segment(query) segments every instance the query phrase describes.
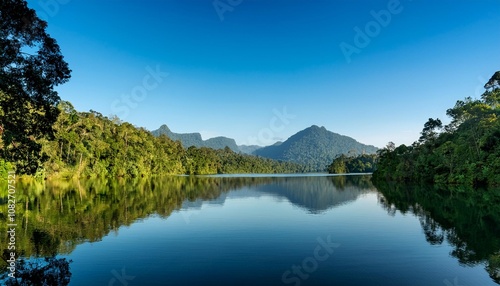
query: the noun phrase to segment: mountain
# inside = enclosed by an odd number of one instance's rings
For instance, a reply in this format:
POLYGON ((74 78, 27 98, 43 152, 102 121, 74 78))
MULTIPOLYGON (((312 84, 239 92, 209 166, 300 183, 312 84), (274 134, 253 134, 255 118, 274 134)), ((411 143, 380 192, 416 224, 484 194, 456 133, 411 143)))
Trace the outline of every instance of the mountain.
POLYGON ((254 145, 238 145, 240 152, 247 154, 252 154, 258 149, 262 148, 262 146, 254 145))
POLYGON ((347 154, 351 152, 358 154, 372 154, 376 152, 377 148, 373 146, 363 144, 350 137, 341 135, 327 130, 326 128, 314 125, 295 134, 280 144, 276 144, 258 149, 253 154, 255 155, 283 161, 290 161, 302 164, 307 166, 308 171, 324 171, 327 165, 331 164, 334 158, 342 154, 347 154))
POLYGON ((180 141, 183 147, 187 148, 191 146, 200 147, 206 147, 214 149, 223 149, 227 146, 232 150, 236 152, 241 152, 237 145, 234 139, 229 138, 221 136, 203 140, 200 133, 175 133, 170 130, 167 125, 164 124, 158 129, 150 132, 155 136, 159 136, 163 134, 175 141, 180 141))

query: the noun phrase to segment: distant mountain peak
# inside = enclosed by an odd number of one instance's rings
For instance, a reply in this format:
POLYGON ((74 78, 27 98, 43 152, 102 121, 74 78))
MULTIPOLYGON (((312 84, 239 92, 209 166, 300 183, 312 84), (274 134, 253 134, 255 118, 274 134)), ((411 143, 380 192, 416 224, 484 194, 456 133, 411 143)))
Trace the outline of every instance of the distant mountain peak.
POLYGON ((300 131, 295 134, 299 134, 318 133, 330 132, 323 126, 313 125, 300 131))
POLYGON ((310 125, 312 126, 308 128, 311 129, 322 129, 326 130, 327 129, 323 126, 319 127, 318 125, 310 125))
POLYGON ((290 161, 306 165, 310 171, 322 171, 338 156, 342 154, 347 154, 353 150, 359 154, 371 154, 376 152, 377 148, 373 146, 363 144, 350 137, 342 135, 329 131, 323 126, 314 125, 302 130, 291 136, 287 140, 280 144, 276 144, 256 150, 254 154, 260 156, 278 160, 290 161))
POLYGON ((163 126, 162 124, 158 130, 161 130, 171 132, 171 131, 167 125, 165 124, 163 124, 163 126))
POLYGON ((165 135, 171 139, 175 141, 180 141, 183 147, 187 148, 192 146, 199 147, 206 147, 216 149, 223 149, 227 146, 232 150, 236 152, 240 151, 234 139, 229 138, 221 136, 216 137, 205 140, 203 140, 200 133, 176 133, 171 131, 166 124, 162 124, 160 128, 151 132, 155 136, 165 135))

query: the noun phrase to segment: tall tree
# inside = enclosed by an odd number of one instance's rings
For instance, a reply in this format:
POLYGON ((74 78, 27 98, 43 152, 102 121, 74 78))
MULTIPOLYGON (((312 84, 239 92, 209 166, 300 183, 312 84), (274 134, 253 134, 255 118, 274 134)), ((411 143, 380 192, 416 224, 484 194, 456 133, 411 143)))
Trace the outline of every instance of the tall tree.
POLYGON ((482 99, 488 104, 495 108, 500 104, 500 71, 497 71, 490 79, 485 85, 486 92, 482 94, 482 99))
POLYGON ((434 139, 436 138, 437 134, 435 130, 441 128, 442 128, 442 124, 441 120, 437 118, 438 119, 429 118, 427 122, 424 125, 424 127, 421 133, 420 141, 423 142, 434 139))
POLYGON ((44 159, 40 146, 35 140, 40 138, 53 136, 52 126, 57 119, 59 112, 56 106, 60 99, 54 87, 64 83, 69 80, 71 71, 64 60, 57 43, 46 31, 47 23, 38 18, 34 10, 29 8, 26 1, 18 0, 0 0, 0 131, 2 138, 0 158, 6 161, 15 162, 19 173, 34 174, 44 159))

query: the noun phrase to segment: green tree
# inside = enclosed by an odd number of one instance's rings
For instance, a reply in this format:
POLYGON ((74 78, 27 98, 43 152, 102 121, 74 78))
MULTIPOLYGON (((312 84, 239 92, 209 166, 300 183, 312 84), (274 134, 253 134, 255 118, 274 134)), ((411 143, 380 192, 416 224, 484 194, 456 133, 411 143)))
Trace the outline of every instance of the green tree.
POLYGON ((441 120, 437 118, 435 119, 429 118, 427 122, 424 125, 424 127, 421 133, 421 136, 419 140, 422 142, 424 142, 435 139, 437 135, 436 129, 442 128, 442 124, 441 120))
POLYGON ((390 180, 420 182, 443 184, 460 184, 472 186, 487 185, 498 185, 500 181, 500 113, 499 97, 500 87, 500 72, 496 72, 485 86, 486 90, 480 99, 465 98, 464 100, 458 100, 453 108, 448 109, 446 113, 451 118, 451 122, 443 128, 440 120, 431 118, 425 124, 419 140, 410 147, 402 145, 392 150, 388 148, 381 150, 379 154, 377 169, 374 173, 374 179, 383 178, 390 180), (439 134, 435 129, 440 129, 439 134))
POLYGON ((327 169, 329 173, 338 174, 344 174, 349 172, 349 171, 346 165, 346 162, 348 159, 346 155, 342 154, 342 155, 338 157, 329 165, 327 169))
POLYGON ((342 155, 333 160, 333 161, 327 168, 328 172, 336 174, 349 173, 369 173, 375 170, 376 166, 377 154, 362 154, 358 156, 354 155, 350 157, 342 155))
POLYGON ((485 85, 484 87, 487 91, 483 93, 482 98, 486 103, 490 105, 494 108, 498 107, 500 103, 500 71, 497 71, 490 79, 485 85))
POLYGON ((15 163, 19 173, 34 174, 46 157, 42 157, 40 144, 35 141, 40 138, 53 136, 52 126, 57 119, 58 113, 56 106, 60 99, 53 87, 65 83, 70 77, 70 70, 61 53, 60 48, 54 39, 45 32, 48 23, 38 18, 34 10, 29 8, 26 1, 12 0, 1 0, 0 5, 0 131, 2 138, 2 149, 0 153, 1 158, 15 163))

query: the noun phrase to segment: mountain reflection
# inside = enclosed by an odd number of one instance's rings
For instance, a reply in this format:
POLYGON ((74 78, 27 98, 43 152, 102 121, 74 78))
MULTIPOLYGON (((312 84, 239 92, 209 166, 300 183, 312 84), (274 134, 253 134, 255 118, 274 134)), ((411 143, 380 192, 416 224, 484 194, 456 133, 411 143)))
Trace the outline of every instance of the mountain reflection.
MULTIPOLYGON (((413 188, 384 184, 373 186, 369 176, 331 176, 291 177, 167 177, 159 179, 66 181, 43 182, 25 181, 18 182, 16 197, 17 222, 16 252, 19 257, 52 257, 71 253, 79 243, 98 241, 110 233, 152 215, 168 218, 174 211, 185 209, 200 209, 204 204, 223 205, 227 199, 268 196, 287 201, 309 213, 318 214, 353 201, 366 193, 379 191, 379 204, 392 216, 398 211, 415 215, 419 219, 428 244, 438 245, 447 242, 454 248, 451 254, 463 265, 485 264, 488 272, 494 281, 500 284, 500 191, 486 190, 472 190, 468 191, 413 188)), ((8 208, 6 200, 0 202, 1 216, 5 222, 8 208)), ((3 251, 2 269, 6 269, 7 252, 3 251)), ((7 245, 7 236, 0 236, 1 245, 7 245)), ((7 233, 6 224, 1 224, 0 231, 7 233)))
MULTIPOLYGON (((354 201, 361 195, 371 191, 375 191, 369 176, 323 176, 305 177, 299 176, 283 177, 259 178, 259 183, 253 185, 251 189, 235 189, 231 192, 223 193, 216 199, 208 200, 198 199, 194 201, 187 201, 182 204, 182 209, 200 209, 204 204, 217 205, 223 205, 227 198, 257 197, 269 195, 280 199, 285 199, 293 204, 302 208, 311 213, 320 213, 331 208, 345 204, 354 201)), ((247 176, 239 179, 250 179, 247 176)), ((207 179, 203 177, 199 179, 207 179)))
POLYGON ((312 213, 319 213, 328 209, 352 202, 356 200, 361 195, 371 191, 376 191, 370 180, 370 176, 333 176, 331 177, 303 177, 305 178, 295 177, 286 178, 283 180, 278 180, 270 184, 257 187, 258 191, 278 196, 284 197, 293 204, 302 207, 312 213))
MULTIPOLYGON (((238 190, 251 188, 254 195, 269 195, 285 198, 291 202, 314 213, 354 200, 360 194, 373 190, 369 176, 297 177, 175 177, 141 180, 105 180, 41 182, 31 181, 18 181, 17 206, 17 222, 20 234, 17 238, 17 254, 26 257, 52 256, 56 254, 69 254, 80 243, 88 241, 92 242, 100 240, 112 231, 116 231, 122 226, 127 226, 138 220, 155 214, 165 218, 171 215, 173 211, 183 208, 199 208, 204 203, 223 204, 227 196, 246 196, 253 195, 248 192, 238 190)), ((1 216, 6 220, 7 206, 5 200, 1 206, 2 211, 1 216)), ((1 236, 0 243, 6 246, 6 236, 1 236)), ((1 231, 6 232, 6 224, 2 224, 1 231)))

